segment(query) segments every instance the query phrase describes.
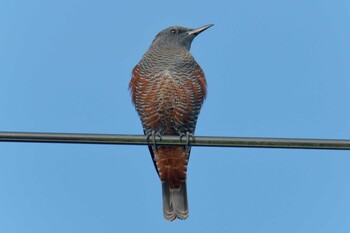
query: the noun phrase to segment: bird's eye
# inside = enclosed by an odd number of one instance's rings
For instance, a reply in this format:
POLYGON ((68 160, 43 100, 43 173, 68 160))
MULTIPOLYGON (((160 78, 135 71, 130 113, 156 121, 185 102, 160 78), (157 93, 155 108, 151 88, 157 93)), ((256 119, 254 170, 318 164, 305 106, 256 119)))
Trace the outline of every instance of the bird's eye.
POLYGON ((175 29, 171 29, 170 32, 172 34, 177 34, 179 32, 175 29))

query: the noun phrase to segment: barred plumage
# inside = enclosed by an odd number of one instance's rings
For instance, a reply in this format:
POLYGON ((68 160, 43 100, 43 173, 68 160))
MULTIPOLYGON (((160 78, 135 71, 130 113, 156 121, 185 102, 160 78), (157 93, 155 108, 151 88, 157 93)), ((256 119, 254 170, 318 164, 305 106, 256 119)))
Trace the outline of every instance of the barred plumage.
MULTIPOLYGON (((198 116, 202 105, 206 96, 206 81, 202 70, 189 51, 192 40, 198 34, 212 25, 208 25, 194 30, 182 27, 172 27, 165 29, 158 34, 150 47, 141 60, 135 67, 132 72, 132 78, 129 85, 132 95, 132 100, 140 117, 146 135, 156 134, 163 135, 177 135, 194 134, 198 116)), ((150 146, 149 149, 157 171, 162 182, 163 194, 163 205, 164 215, 166 219, 171 221, 177 218, 184 219, 188 217, 188 210, 186 184, 186 176, 188 160, 190 155, 190 148, 177 147, 173 146, 150 146)))

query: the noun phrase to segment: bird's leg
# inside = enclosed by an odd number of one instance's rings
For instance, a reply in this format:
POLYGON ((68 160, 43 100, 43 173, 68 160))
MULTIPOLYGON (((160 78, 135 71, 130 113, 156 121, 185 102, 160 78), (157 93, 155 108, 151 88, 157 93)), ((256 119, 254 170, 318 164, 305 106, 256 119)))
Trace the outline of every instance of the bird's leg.
POLYGON ((156 141, 155 139, 157 135, 161 141, 161 134, 157 131, 156 131, 153 129, 152 131, 146 134, 147 138, 147 142, 151 136, 152 137, 153 145, 153 146, 156 151, 157 153, 158 151, 158 144, 157 146, 156 141))
POLYGON ((182 137, 186 137, 186 145, 184 147, 184 152, 188 150, 190 143, 190 137, 193 141, 194 139, 194 135, 191 133, 187 131, 186 133, 181 133, 180 136, 180 140, 182 140, 182 137))

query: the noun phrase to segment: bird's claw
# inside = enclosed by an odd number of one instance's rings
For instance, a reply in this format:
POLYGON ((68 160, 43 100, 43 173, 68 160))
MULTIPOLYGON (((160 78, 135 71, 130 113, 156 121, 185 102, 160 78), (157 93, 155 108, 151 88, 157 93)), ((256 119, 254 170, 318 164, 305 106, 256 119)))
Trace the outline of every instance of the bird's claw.
POLYGON ((180 136, 180 140, 182 140, 182 137, 186 137, 186 145, 184 147, 184 151, 187 151, 190 145, 190 137, 193 141, 194 139, 194 135, 192 133, 188 132, 184 133, 181 133, 180 136))
POLYGON ((152 137, 153 147, 156 151, 157 153, 158 151, 158 145, 156 143, 156 136, 158 136, 161 141, 161 135, 160 133, 155 131, 155 130, 150 131, 152 132, 147 133, 147 141, 149 141, 149 138, 152 137))

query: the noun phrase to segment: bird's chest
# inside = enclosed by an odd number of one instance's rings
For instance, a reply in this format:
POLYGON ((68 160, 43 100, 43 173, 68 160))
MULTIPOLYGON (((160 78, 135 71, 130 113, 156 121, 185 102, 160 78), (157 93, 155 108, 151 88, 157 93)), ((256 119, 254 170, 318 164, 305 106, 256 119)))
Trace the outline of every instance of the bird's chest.
POLYGON ((156 75, 154 82, 156 83, 155 86, 154 90, 157 94, 156 93, 157 98, 157 102, 159 103, 158 107, 158 111, 163 112, 169 112, 173 111, 181 100, 181 96, 180 94, 184 80, 178 77, 174 77, 175 75, 167 71, 160 73, 157 77, 156 75))

